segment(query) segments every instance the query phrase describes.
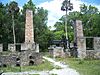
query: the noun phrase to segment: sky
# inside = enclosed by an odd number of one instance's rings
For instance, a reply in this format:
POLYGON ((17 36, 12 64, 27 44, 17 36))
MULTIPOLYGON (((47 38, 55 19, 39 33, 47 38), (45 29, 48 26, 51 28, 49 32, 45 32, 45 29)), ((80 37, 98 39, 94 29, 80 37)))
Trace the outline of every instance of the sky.
MULTIPOLYGON (((47 25, 50 26, 52 26, 52 29, 54 29, 53 25, 58 21, 59 21, 59 19, 66 13, 63 11, 61 11, 61 7, 62 3, 64 0, 32 0, 34 4, 38 7, 42 7, 47 10, 48 10, 48 21, 47 25)), ((83 3, 87 5, 91 5, 90 4, 97 7, 99 10, 100 12, 100 0, 71 0, 72 4, 73 2, 73 7, 74 7, 73 11, 80 11, 79 6, 80 8, 80 4, 84 4, 83 3)), ((27 0, 13 0, 17 2, 18 2, 20 8, 26 3, 29 1, 27 0)), ((0 2, 4 3, 5 4, 11 2, 9 1, 14 1, 12 0, 0 0, 0 2)))

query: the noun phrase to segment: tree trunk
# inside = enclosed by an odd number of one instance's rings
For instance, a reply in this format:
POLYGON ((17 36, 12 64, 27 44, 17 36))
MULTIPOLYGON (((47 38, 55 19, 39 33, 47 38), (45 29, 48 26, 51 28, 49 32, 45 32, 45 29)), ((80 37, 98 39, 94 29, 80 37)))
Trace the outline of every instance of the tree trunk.
POLYGON ((14 15, 12 13, 12 17, 13 25, 12 23, 13 29, 13 37, 14 43, 14 47, 17 47, 15 46, 16 44, 15 32, 15 26, 14 19, 14 15))

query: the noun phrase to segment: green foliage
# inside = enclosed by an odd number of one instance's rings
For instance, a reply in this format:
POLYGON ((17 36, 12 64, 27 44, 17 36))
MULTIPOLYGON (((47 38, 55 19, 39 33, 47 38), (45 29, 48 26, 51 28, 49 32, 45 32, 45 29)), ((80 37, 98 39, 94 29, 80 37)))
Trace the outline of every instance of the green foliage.
POLYGON ((24 16, 25 16, 26 9, 29 9, 33 11, 33 15, 35 12, 35 8, 36 10, 35 4, 33 4, 32 0, 29 0, 25 5, 24 3, 23 10, 21 10, 24 16))
POLYGON ((15 14, 19 12, 18 3, 14 1, 12 1, 8 6, 8 10, 11 14, 15 14))
POLYGON ((80 8, 82 13, 85 14, 94 14, 98 13, 98 9, 96 7, 92 6, 91 5, 87 6, 84 4, 82 4, 80 8))
POLYGON ((58 31, 54 32, 54 37, 55 35, 54 39, 57 40, 61 40, 62 38, 63 33, 64 35, 64 31, 62 30, 60 31, 58 31))
MULTIPOLYGON (((29 0, 26 4, 24 4, 23 8, 19 13, 15 14, 14 15, 15 29, 16 43, 23 43, 25 39, 25 13, 26 9, 30 9, 33 10, 34 18, 33 16, 34 24, 35 38, 35 42, 38 43, 39 43, 40 47, 40 51, 47 51, 47 47, 49 46, 49 42, 47 41, 56 40, 61 40, 62 35, 65 35, 65 17, 64 17, 65 15, 60 18, 58 23, 57 21, 56 24, 53 26, 57 29, 50 31, 50 29, 51 28, 47 27, 48 13, 48 11, 43 9, 44 8, 36 8, 35 4, 31 1, 33 0, 29 0)), ((77 11, 70 12, 67 16, 67 20, 68 20, 67 24, 67 28, 68 36, 69 37, 71 42, 73 42, 74 36, 74 26, 73 26, 76 19, 82 20, 84 33, 85 36, 95 36, 99 37, 100 35, 100 13, 96 7, 92 6, 91 5, 87 6, 83 4, 80 8, 82 10, 79 12, 75 12, 77 11)), ((0 3, 0 43, 3 43, 4 44, 4 48, 6 48, 5 51, 7 48, 7 43, 13 43, 13 29, 12 22, 11 18, 12 20, 11 14, 8 13, 8 8, 14 11, 14 8, 19 5, 14 1, 9 4, 3 5, 5 4, 0 3), (12 6, 9 6, 10 5, 12 6)))
MULTIPOLYGON (((82 10, 79 12, 77 11, 69 12, 69 14, 67 14, 67 32, 71 42, 73 42, 74 36, 74 30, 75 20, 81 20, 83 25, 84 36, 100 37, 100 24, 99 26, 100 22, 100 13, 96 7, 94 6, 90 6, 92 5, 87 6, 84 4, 82 4, 80 8, 82 10)), ((65 30, 65 16, 64 18, 65 15, 61 17, 59 22, 55 22, 57 23, 54 25, 56 29, 55 28, 54 33, 56 37, 56 39, 60 39, 61 35, 59 35, 56 33, 63 31, 64 31, 64 32, 64 33, 61 34, 64 35, 65 35, 65 31, 64 28, 65 30)))
POLYGON ((13 43, 13 29, 12 22, 11 18, 12 20, 11 14, 8 13, 8 9, 11 12, 13 12, 14 14, 15 30, 16 42, 17 43, 24 43, 25 39, 25 15, 26 9, 30 9, 33 10, 34 29, 35 33, 34 32, 35 36, 35 41, 37 44, 38 42, 40 46, 40 50, 43 51, 47 50, 48 44, 49 46, 48 41, 51 40, 53 38, 52 35, 52 33, 47 26, 47 22, 48 18, 47 19, 48 13, 48 11, 43 9, 44 8, 35 8, 37 7, 33 4, 32 0, 30 0, 25 4, 24 4, 23 8, 19 13, 15 14, 16 13, 12 11, 16 11, 15 10, 14 8, 19 5, 17 3, 13 1, 9 4, 3 5, 5 4, 0 3, 0 43, 3 43, 4 45, 5 51, 7 48, 7 44, 9 43, 13 43))

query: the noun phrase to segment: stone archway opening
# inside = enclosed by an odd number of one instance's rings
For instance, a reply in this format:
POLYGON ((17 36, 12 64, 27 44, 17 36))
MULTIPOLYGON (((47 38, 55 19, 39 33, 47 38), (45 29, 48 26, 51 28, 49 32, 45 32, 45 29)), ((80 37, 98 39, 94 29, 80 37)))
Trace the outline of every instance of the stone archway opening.
POLYGON ((16 61, 20 61, 20 58, 17 58, 16 61))
POLYGON ((34 65, 34 61, 30 60, 32 61, 29 61, 29 66, 30 66, 34 65))
POLYGON ((20 67, 20 64, 16 64, 17 67, 20 67))
POLYGON ((3 67, 7 67, 7 65, 5 64, 3 64, 3 67))
POLYGON ((94 50, 94 38, 92 37, 86 37, 86 50, 94 50))
POLYGON ((29 59, 32 59, 34 57, 30 56, 29 55, 29 59))

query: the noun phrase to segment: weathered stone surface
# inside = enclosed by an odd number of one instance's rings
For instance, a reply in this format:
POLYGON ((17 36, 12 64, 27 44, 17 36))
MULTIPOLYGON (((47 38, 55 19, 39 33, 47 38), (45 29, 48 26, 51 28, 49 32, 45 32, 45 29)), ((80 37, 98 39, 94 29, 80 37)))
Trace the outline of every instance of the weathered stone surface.
POLYGON ((0 44, 0 52, 4 51, 3 50, 3 44, 0 44))
POLYGON ((2 55, 4 56, 0 56, 1 58, 0 57, 1 63, 2 67, 3 65, 10 66, 16 66, 16 57, 18 56, 6 55, 2 55))
MULTIPOLYGON (((33 18, 33 11, 29 9, 27 9, 26 12, 26 18, 25 31, 25 43, 21 45, 21 50, 32 50, 37 51, 38 45, 35 44, 34 39, 34 31, 33 18)), ((38 50, 39 50, 39 49, 38 48, 38 50)))
POLYGON ((21 50, 32 50, 36 51, 36 50, 35 46, 36 47, 35 43, 24 43, 22 44, 21 45, 21 50))
POLYGON ((100 59, 100 50, 87 50, 86 53, 86 59, 100 59))
POLYGON ((31 64, 32 66, 32 64, 35 65, 42 63, 42 57, 40 53, 37 53, 33 51, 27 51, 29 50, 25 51, 22 51, 20 56, 21 58, 21 66, 27 66, 31 64))
POLYGON ((39 44, 36 44, 36 52, 40 53, 39 52, 39 44))
POLYGON ((76 20, 75 29, 75 37, 76 39, 75 40, 77 44, 78 57, 81 58, 85 58, 86 54, 86 40, 82 37, 84 37, 83 34, 83 32, 82 21, 78 20, 76 20))
POLYGON ((16 50, 16 46, 13 44, 8 44, 8 50, 12 52, 15 52, 16 50))
POLYGON ((25 43, 29 43, 30 41, 30 43, 34 43, 34 33, 33 20, 33 11, 28 9, 26 11, 26 18, 25 31, 25 43))
POLYGON ((100 50, 100 37, 94 37, 94 50, 100 50))
POLYGON ((0 62, 3 67, 3 65, 10 66, 26 66, 33 65, 37 65, 42 63, 42 55, 39 53, 37 53, 31 50, 31 51, 26 50, 28 51, 17 52, 11 53, 7 55, 0 55, 0 62))
POLYGON ((65 53, 65 57, 71 57, 71 55, 69 51, 66 51, 65 53))
POLYGON ((50 55, 54 57, 65 57, 65 54, 62 47, 54 47, 51 49, 49 49, 50 55))
POLYGON ((21 43, 21 52, 23 50, 27 50, 27 44, 23 43, 22 45, 21 43))
POLYGON ((78 53, 78 57, 81 58, 85 58, 86 56, 86 42, 85 38, 78 38, 77 41, 78 39, 77 44, 78 50, 77 48, 78 53))

